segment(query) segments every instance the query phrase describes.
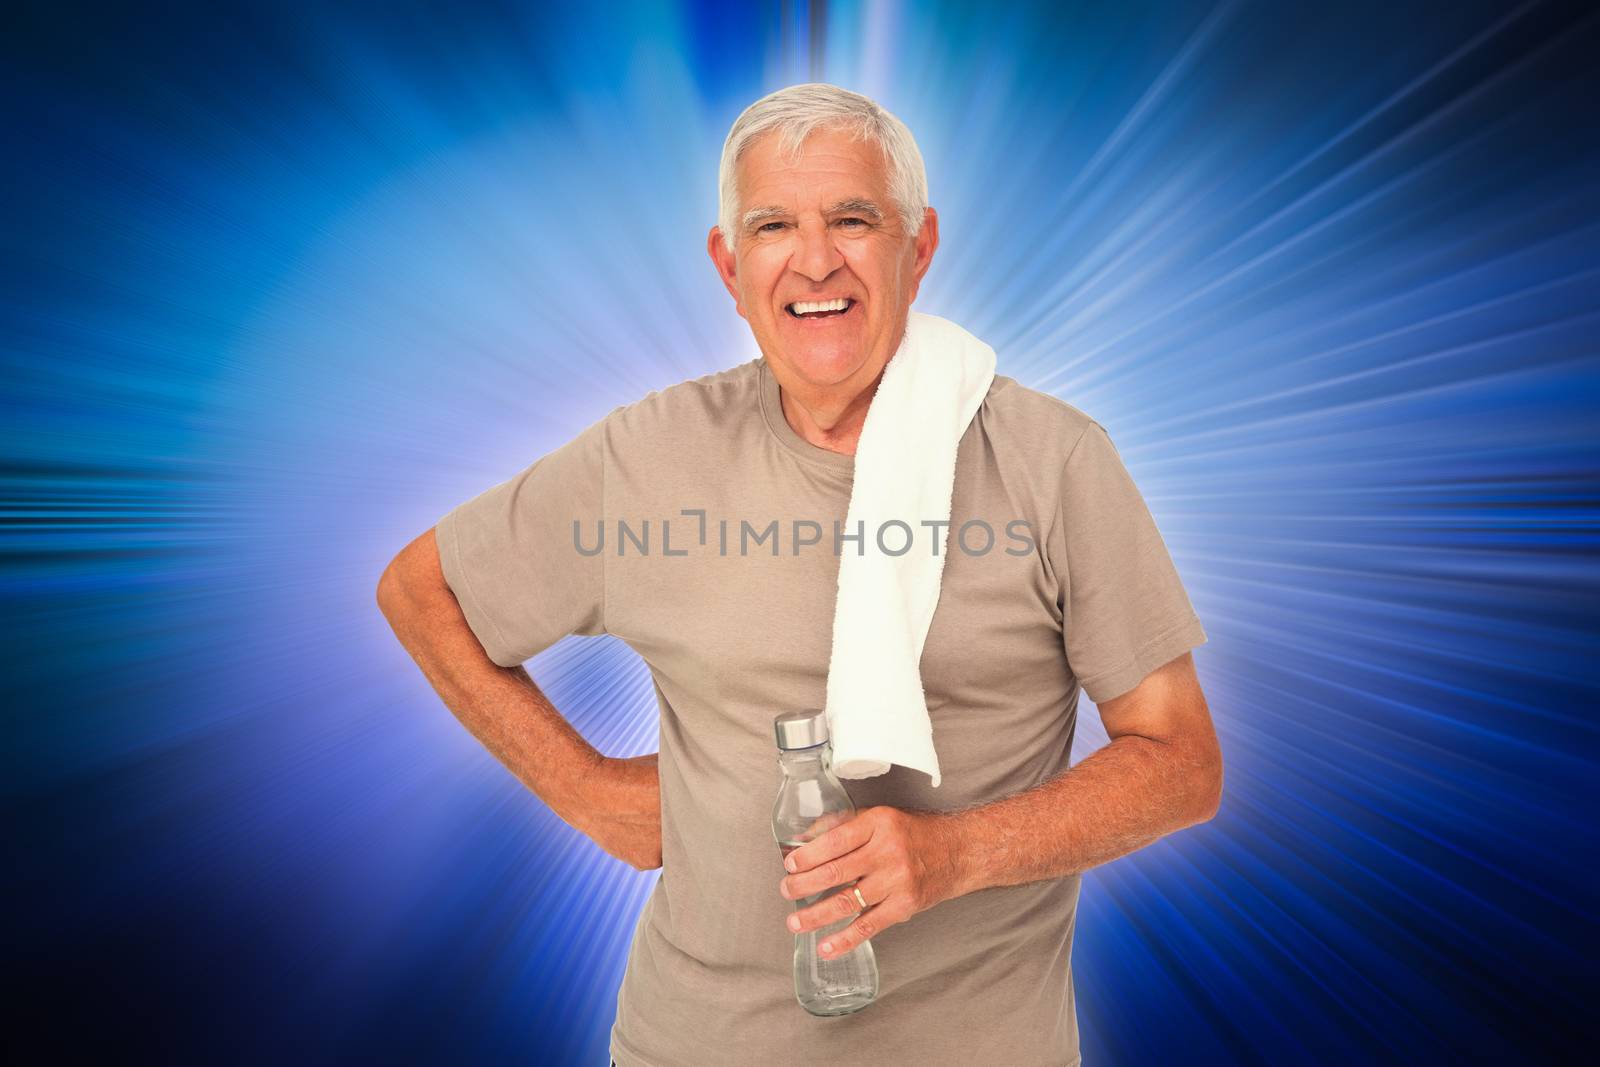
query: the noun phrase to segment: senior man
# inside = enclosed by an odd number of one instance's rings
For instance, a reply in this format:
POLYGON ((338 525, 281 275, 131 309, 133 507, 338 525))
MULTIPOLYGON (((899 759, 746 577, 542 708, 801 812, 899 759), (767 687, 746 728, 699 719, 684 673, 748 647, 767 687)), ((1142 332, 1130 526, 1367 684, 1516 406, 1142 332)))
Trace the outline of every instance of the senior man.
POLYGON ((1152 518, 1103 427, 1078 409, 998 374, 959 442, 950 523, 1027 524, 1029 551, 949 551, 920 666, 943 782, 904 767, 848 784, 859 815, 794 852, 794 872, 783 871, 768 820, 779 777, 771 724, 777 712, 823 706, 840 552, 861 550, 844 530, 856 445, 878 381, 905 334, 908 312, 939 243, 920 155, 906 126, 869 99, 832 86, 802 84, 758 100, 732 126, 720 165, 720 221, 709 233, 708 252, 762 356, 620 407, 520 473, 454 509, 397 555, 379 583, 379 603, 406 648, 461 722, 563 819, 632 867, 663 872, 637 922, 611 1034, 611 1057, 623 1067, 841 1062, 1062 1065, 1080 1061, 1070 956, 1081 873, 1216 813, 1222 786, 1221 756, 1189 651, 1206 639, 1152 518), (567 634, 618 636, 651 667, 660 713, 660 753, 625 760, 599 755, 550 704, 520 664, 567 634), (797 1005, 791 978, 793 901, 854 880, 865 898, 835 893, 797 914, 804 931, 856 918, 826 955, 837 956, 871 937, 882 975, 877 1001, 850 1016, 814 1018, 797 1005), (1096 703, 1111 742, 1069 770, 1080 689, 1096 703), (765 540, 771 521, 824 535, 765 540))

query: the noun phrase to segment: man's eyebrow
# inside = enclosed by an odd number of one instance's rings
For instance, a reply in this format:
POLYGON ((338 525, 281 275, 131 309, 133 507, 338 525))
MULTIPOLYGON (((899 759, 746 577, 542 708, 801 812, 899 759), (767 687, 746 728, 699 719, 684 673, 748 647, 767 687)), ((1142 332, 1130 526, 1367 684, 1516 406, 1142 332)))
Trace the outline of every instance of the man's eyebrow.
MULTIPOLYGON (((864 198, 848 198, 826 206, 823 214, 830 215, 846 213, 866 216, 876 221, 883 221, 883 213, 874 201, 864 198)), ((771 219, 787 217, 790 213, 787 209, 779 206, 770 206, 751 209, 742 215, 741 224, 746 230, 771 219)))
POLYGON ((774 206, 751 209, 742 216, 741 223, 747 229, 771 218, 788 216, 788 212, 785 208, 774 206))
POLYGON ((884 214, 874 201, 864 198, 849 198, 835 203, 827 207, 823 213, 830 215, 844 213, 864 215, 881 222, 884 214))

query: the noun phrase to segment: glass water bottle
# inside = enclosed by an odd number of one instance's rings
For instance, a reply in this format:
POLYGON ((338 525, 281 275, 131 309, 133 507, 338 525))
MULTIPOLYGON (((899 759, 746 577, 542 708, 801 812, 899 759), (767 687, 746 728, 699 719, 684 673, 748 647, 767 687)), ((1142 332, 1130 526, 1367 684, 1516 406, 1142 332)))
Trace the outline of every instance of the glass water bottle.
MULTIPOLYGON (((780 714, 774 724, 783 778, 773 810, 773 831, 783 856, 855 815, 854 804, 832 769, 832 752, 825 713, 819 709, 780 714)), ((822 960, 816 949, 821 940, 850 926, 855 914, 822 928, 796 934, 793 967, 795 993, 804 1010, 816 1016, 835 1016, 857 1012, 871 1003, 878 993, 879 975, 872 944, 864 942, 844 955, 822 960)), ((795 902, 796 911, 853 888, 854 880, 795 902)))

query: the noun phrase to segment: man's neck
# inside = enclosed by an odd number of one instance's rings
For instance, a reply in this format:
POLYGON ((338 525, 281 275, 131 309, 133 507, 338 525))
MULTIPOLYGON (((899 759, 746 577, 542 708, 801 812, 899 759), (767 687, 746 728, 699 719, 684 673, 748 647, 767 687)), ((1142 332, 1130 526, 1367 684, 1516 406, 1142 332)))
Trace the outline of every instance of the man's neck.
POLYGON ((779 385, 781 407, 786 420, 795 433, 808 442, 826 450, 846 455, 854 455, 870 404, 882 377, 882 371, 864 390, 854 394, 822 392, 803 399, 794 391, 779 385))

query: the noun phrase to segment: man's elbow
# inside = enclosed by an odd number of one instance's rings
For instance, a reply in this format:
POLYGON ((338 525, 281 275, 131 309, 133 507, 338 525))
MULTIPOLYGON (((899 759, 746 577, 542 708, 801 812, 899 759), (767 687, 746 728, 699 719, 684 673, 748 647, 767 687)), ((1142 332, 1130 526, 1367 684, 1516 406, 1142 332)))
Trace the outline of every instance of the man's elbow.
POLYGON ((397 556, 384 569, 377 584, 376 595, 377 606, 384 616, 392 621, 396 613, 405 600, 405 589, 399 566, 401 557, 397 556))
POLYGON ((406 610, 415 604, 426 604, 434 597, 436 590, 448 590, 440 564, 434 531, 431 527, 402 548, 384 569, 377 586, 376 599, 380 610, 393 621, 396 613, 406 610))
POLYGON ((1201 798, 1198 822, 1206 822, 1214 818, 1219 812, 1224 788, 1223 764, 1220 750, 1213 747, 1201 765, 1203 769, 1196 776, 1198 783, 1197 792, 1201 798))

